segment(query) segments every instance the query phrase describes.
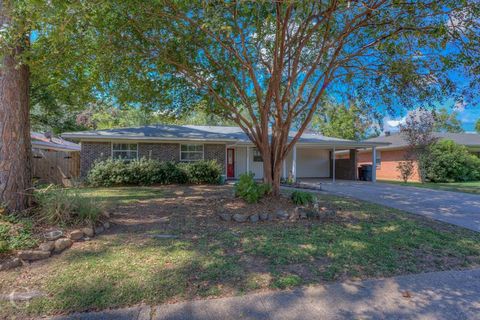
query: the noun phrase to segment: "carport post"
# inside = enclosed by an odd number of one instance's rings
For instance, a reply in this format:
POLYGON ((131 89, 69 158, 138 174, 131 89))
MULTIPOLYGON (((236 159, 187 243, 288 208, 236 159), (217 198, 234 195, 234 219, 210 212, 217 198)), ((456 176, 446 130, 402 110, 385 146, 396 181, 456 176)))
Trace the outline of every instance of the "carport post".
POLYGON ((250 167, 249 169, 250 163, 250 158, 249 153, 250 147, 248 146, 246 146, 246 172, 249 173, 250 171, 250 167))
POLYGON ((375 183, 376 181, 376 147, 372 147, 372 182, 375 183))
POLYGON ((333 146, 332 159, 333 157, 332 164, 332 182, 335 183, 335 169, 336 163, 335 165, 336 160, 335 149, 335 145, 333 146))
POLYGON ((296 160, 297 152, 296 143, 293 148, 293 152, 292 165, 292 177, 295 182, 296 182, 296 160))

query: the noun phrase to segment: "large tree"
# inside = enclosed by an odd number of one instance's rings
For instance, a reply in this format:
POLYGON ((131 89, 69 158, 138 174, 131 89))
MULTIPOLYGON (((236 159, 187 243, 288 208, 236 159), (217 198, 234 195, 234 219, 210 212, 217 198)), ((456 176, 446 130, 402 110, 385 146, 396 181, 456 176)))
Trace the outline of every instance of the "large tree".
POLYGON ((433 130, 439 132, 461 133, 464 132, 461 121, 458 118, 458 112, 453 110, 450 114, 446 108, 441 108, 438 112, 434 112, 434 116, 435 120, 433 130))
POLYGON ((37 24, 38 34, 34 54, 40 62, 36 66, 41 78, 50 70, 48 81, 56 80, 55 86, 87 88, 95 97, 108 95, 115 98, 116 103, 131 103, 163 108, 168 104, 178 108, 179 89, 193 92, 198 99, 206 99, 210 102, 209 111, 237 124, 248 136, 262 154, 265 181, 272 184, 274 193, 278 193, 282 161, 298 140, 326 95, 343 96, 351 92, 370 105, 385 106, 389 109, 425 105, 455 91, 455 83, 448 78, 449 71, 456 68, 476 76, 478 69, 478 2, 450 0, 400 1, 375 0, 353 1, 330 0, 292 1, 197 1, 193 0, 127 1, 112 0, 55 4, 51 2, 41 4, 42 21, 37 24), (289 137, 292 127, 297 132, 289 137))
POLYGON ((0 205, 4 206, 11 211, 18 211, 26 209, 29 204, 29 195, 31 184, 31 148, 29 114, 29 73, 28 66, 21 62, 20 56, 28 45, 28 38, 25 31, 22 19, 18 19, 22 9, 15 6, 15 2, 5 1, 0 1, 0 25, 2 29, 0 35, 0 141, 0 205))
POLYGON ((319 131, 325 136, 356 140, 362 140, 379 134, 380 122, 380 115, 370 108, 366 106, 359 106, 351 101, 348 107, 346 103, 335 103, 331 102, 323 103, 312 119, 311 128, 319 131))

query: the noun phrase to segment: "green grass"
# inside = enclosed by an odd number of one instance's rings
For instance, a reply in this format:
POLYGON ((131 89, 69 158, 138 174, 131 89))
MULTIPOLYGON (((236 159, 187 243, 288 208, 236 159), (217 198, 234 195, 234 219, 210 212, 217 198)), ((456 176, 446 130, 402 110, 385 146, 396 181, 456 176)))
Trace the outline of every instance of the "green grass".
POLYGON ((464 182, 440 183, 433 183, 429 182, 425 183, 415 182, 410 182, 406 183, 399 181, 381 180, 377 180, 379 182, 409 186, 441 190, 459 192, 475 194, 480 194, 480 181, 464 182))
MULTIPOLYGON (((228 225, 216 220, 213 224, 197 223, 167 231, 179 235, 179 239, 153 239, 142 233, 120 233, 99 237, 81 246, 76 246, 41 267, 29 271, 28 278, 19 277, 21 269, 4 273, 0 282, 0 292, 4 293, 16 286, 33 288, 47 293, 48 297, 36 298, 21 309, 13 309, 7 302, 0 305, 6 314, 32 316, 119 307, 141 303, 154 304, 195 298, 241 294, 258 289, 281 289, 349 278, 370 278, 474 266, 480 264, 480 235, 472 231, 431 221, 377 205, 339 197, 322 195, 320 201, 337 210, 338 216, 332 219, 276 223, 238 224, 228 225)), ((158 200, 176 193, 173 187, 157 188, 129 188, 81 189, 85 195, 102 200, 130 205, 138 201, 158 200)), ((147 232, 165 233, 160 225, 157 230, 147 232)), ((182 204, 182 197, 178 196, 177 206, 182 204)))
POLYGON ((34 237, 32 229, 33 229, 33 221, 29 218, 21 218, 14 216, 9 215, 5 215, 0 217, 0 255, 9 253, 14 250, 26 249, 34 247, 37 243, 37 241, 34 237))

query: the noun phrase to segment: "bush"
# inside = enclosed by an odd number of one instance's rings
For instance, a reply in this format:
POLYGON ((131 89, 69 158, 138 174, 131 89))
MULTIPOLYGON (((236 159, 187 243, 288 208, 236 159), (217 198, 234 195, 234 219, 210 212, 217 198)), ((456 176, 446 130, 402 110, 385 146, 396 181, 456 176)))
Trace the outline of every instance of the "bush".
POLYGON ((235 185, 235 195, 242 198, 249 203, 255 203, 259 201, 263 196, 271 192, 271 186, 267 184, 261 183, 257 183, 254 179, 254 173, 245 173, 239 176, 239 180, 235 185))
POLYGON ((406 161, 402 161, 397 165, 397 169, 400 173, 400 176, 404 182, 405 183, 409 182, 408 181, 413 175, 415 171, 415 168, 413 162, 409 160, 404 160, 406 161))
POLYGON ((316 198, 314 194, 308 192, 298 191, 293 191, 291 195, 292 202, 297 205, 308 205, 314 203, 316 198))
POLYGON ((428 180, 434 182, 446 182, 465 181, 480 180, 480 159, 469 153, 468 149, 463 145, 459 145, 450 140, 442 140, 430 146, 429 152, 425 161, 425 175, 428 180))
POLYGON ((218 162, 213 160, 206 161, 201 161, 190 163, 187 170, 189 173, 189 178, 191 183, 200 184, 204 183, 211 184, 218 184, 220 180, 222 173, 222 169, 218 162))
POLYGON ((169 184, 181 184, 190 183, 199 184, 203 183, 214 184, 219 183, 222 171, 221 166, 214 160, 201 161, 189 163, 161 162, 156 160, 149 160, 143 159, 127 162, 120 160, 109 160, 96 162, 90 171, 87 178, 87 183, 93 186, 134 185, 169 184))
POLYGON ((39 190, 35 193, 35 198, 38 204, 36 215, 37 221, 57 225, 57 224, 70 225, 92 223, 98 220, 101 214, 103 209, 98 203, 93 200, 80 196, 75 189, 67 189, 51 185, 45 189, 39 190))

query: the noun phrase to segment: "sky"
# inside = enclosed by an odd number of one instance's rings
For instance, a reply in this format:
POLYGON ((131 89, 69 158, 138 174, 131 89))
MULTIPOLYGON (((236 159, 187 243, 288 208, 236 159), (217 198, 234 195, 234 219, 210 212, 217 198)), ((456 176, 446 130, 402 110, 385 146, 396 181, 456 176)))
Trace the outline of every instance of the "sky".
MULTIPOLYGON (((475 124, 478 119, 480 119, 480 107, 475 105, 464 105, 457 103, 453 100, 448 100, 443 104, 437 106, 437 110, 444 108, 446 108, 449 112, 456 111, 458 115, 458 119, 461 121, 463 129, 467 132, 475 132, 475 124)), ((384 131, 397 132, 399 129, 398 125, 405 120, 405 115, 400 115, 396 117, 392 116, 386 116, 384 119, 384 131)))

